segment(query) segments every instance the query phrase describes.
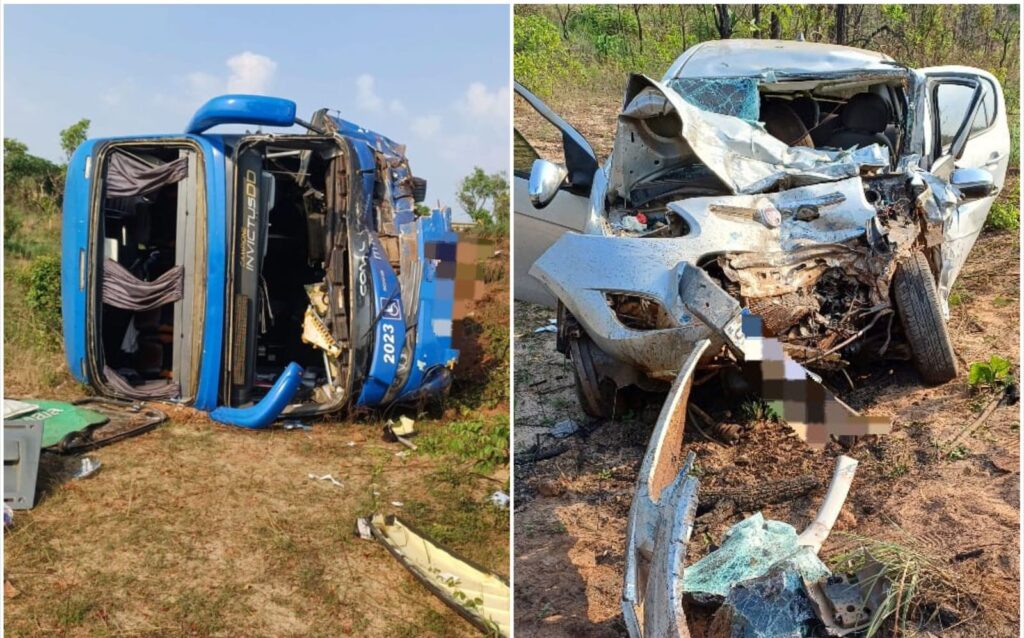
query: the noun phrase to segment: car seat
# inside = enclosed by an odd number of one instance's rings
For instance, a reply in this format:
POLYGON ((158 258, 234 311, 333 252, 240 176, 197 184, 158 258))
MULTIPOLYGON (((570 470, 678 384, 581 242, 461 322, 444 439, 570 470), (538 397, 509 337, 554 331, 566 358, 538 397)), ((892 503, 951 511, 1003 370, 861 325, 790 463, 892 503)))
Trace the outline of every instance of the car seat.
POLYGON ((893 152, 893 144, 884 133, 889 122, 889 107, 882 97, 874 93, 862 92, 852 96, 840 113, 840 121, 841 125, 825 144, 830 147, 846 149, 865 147, 874 144, 878 144, 893 152))

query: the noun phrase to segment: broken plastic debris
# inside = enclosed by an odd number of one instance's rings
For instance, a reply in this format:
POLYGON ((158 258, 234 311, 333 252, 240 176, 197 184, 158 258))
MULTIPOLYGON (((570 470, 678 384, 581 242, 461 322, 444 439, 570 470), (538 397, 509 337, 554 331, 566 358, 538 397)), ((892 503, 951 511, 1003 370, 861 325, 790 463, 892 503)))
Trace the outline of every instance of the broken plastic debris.
POLYGON ((369 520, 365 518, 357 518, 357 532, 361 539, 366 540, 372 540, 373 537, 369 520))
POLYGON ((87 478, 95 474, 103 464, 98 460, 94 460, 88 457, 81 458, 81 464, 77 470, 76 469, 72 475, 72 479, 82 479, 87 478))
POLYGON ((368 522, 373 535, 413 576, 446 604, 488 635, 509 636, 511 631, 510 604, 510 590, 507 582, 496 575, 475 566, 401 521, 396 517, 376 514, 368 522))
POLYGON ((551 324, 535 329, 533 333, 553 333, 557 332, 557 326, 551 324))
POLYGON ((284 421, 282 425, 285 430, 297 430, 310 431, 312 430, 312 426, 301 421, 296 419, 284 421))
POLYGON ((393 501, 392 500, 391 505, 395 507, 400 508, 404 507, 404 503, 400 501, 393 501))
POLYGON ((392 424, 392 429, 397 436, 409 436, 415 432, 414 426, 416 421, 404 415, 399 417, 399 423, 396 425, 392 424))
POLYGON ((559 439, 568 437, 576 433, 579 429, 579 425, 572 419, 565 419, 551 428, 550 435, 559 439))
POLYGON ((509 495, 500 490, 493 493, 490 497, 490 500, 497 508, 504 509, 508 508, 510 501, 509 495))
POLYGON ((37 405, 10 399, 3 399, 3 420, 13 419, 17 417, 32 413, 39 409, 37 405))
POLYGON ((779 521, 767 520, 759 512, 738 523, 728 530, 720 547, 684 570, 683 585, 684 591, 693 594, 695 598, 706 600, 710 597, 726 597, 735 584, 765 575, 777 564, 785 561, 790 564, 797 573, 808 581, 814 581, 830 575, 830 571, 818 558, 812 548, 798 546, 798 535, 791 525, 779 521))
POLYGON ((320 481, 325 480, 329 481, 335 485, 339 487, 343 486, 341 482, 334 478, 332 474, 328 474, 321 476, 317 476, 313 474, 308 474, 308 479, 320 481))
POLYGON ((353 447, 357 444, 355 442, 350 440, 351 441, 348 441, 346 445, 349 447, 353 447))
POLYGON ((642 232, 646 230, 646 224, 640 221, 639 216, 627 216, 622 217, 620 224, 624 230, 632 232, 642 232))

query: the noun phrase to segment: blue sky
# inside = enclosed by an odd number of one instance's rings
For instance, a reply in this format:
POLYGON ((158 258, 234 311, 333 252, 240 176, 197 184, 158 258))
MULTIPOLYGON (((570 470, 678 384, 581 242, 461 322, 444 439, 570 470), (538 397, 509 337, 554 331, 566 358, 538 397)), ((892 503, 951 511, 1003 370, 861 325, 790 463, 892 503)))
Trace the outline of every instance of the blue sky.
POLYGON ((90 137, 182 131, 195 109, 211 96, 227 92, 275 95, 296 100, 300 117, 307 118, 320 106, 340 110, 341 116, 406 144, 413 172, 428 179, 428 203, 442 202, 459 211, 454 195, 458 181, 477 165, 490 172, 507 169, 509 154, 509 10, 507 6, 182 5, 150 6, 41 6, 11 5, 5 6, 4 47, 4 136, 22 140, 34 154, 60 161, 59 131, 82 117, 91 119, 90 137))

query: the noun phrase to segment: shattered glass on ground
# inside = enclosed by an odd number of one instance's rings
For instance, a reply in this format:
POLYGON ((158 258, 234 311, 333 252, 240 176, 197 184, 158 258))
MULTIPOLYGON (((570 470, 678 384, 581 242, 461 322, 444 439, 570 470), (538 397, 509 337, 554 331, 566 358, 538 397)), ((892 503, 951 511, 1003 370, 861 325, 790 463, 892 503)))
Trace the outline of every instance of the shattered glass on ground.
POLYGON ((830 571, 809 548, 797 545, 798 535, 793 526, 782 522, 764 519, 762 513, 758 513, 738 523, 727 531, 721 547, 685 569, 683 580, 684 591, 691 594, 698 600, 706 600, 718 597, 726 597, 736 584, 765 575, 775 565, 784 561, 791 566, 796 574, 811 582, 830 575, 830 571))

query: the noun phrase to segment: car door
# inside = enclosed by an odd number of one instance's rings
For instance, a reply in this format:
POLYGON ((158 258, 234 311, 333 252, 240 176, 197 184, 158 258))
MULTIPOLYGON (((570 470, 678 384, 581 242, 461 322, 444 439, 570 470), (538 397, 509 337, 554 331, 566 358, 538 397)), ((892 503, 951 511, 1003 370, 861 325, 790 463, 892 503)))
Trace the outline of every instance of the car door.
POLYGON ((947 179, 953 168, 981 168, 991 173, 996 190, 991 196, 966 201, 958 207, 957 215, 947 224, 942 252, 944 261, 939 283, 940 291, 946 296, 983 227, 988 214, 1004 183, 1010 157, 1010 137, 1004 95, 998 80, 986 71, 962 66, 948 66, 922 69, 928 80, 928 102, 930 130, 926 132, 926 151, 932 156, 932 171, 947 179), (958 134, 966 135, 966 140, 956 140, 958 134), (961 145, 958 154, 953 145, 961 145))
POLYGON ((528 273, 533 264, 565 231, 583 231, 589 211, 589 192, 598 164, 592 147, 579 133, 524 87, 516 83, 516 123, 514 133, 513 200, 514 224, 514 274, 515 298, 554 308, 557 300, 546 287, 528 273), (529 194, 529 180, 534 161, 544 159, 567 168, 568 175, 555 196, 546 206, 539 208, 532 203, 529 194))

